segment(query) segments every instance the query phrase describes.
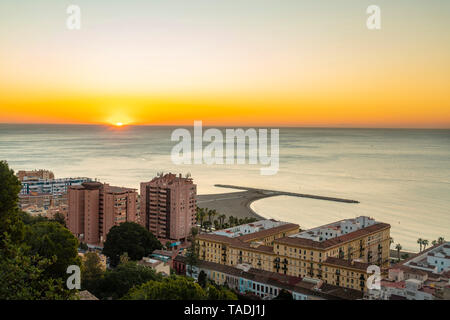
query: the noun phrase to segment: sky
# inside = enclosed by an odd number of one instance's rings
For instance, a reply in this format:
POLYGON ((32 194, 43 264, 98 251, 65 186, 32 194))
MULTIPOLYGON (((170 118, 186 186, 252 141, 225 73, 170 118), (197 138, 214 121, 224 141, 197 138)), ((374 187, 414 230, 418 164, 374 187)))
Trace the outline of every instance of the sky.
POLYGON ((339 0, 308 1, 294 0, 127 0, 114 1, 98 0, 1 0, 0 5, 0 123, 110 123, 162 125, 185 125, 201 119, 205 125, 372 127, 450 128, 450 1, 444 0, 339 0), (76 3, 81 9, 81 30, 70 30, 66 27, 67 7, 76 3), (381 30, 370 30, 366 27, 367 7, 374 4, 381 8, 381 30))

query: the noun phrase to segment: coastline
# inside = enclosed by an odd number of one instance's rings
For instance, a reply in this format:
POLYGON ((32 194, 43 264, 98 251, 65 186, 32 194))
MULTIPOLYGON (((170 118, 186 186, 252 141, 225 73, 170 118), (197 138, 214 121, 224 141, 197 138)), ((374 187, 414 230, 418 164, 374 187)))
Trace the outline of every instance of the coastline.
POLYGON ((215 209, 220 214, 224 214, 227 218, 231 216, 239 218, 254 218, 262 220, 266 218, 259 215, 253 210, 251 209, 251 205, 254 201, 278 195, 276 194, 271 194, 256 190, 252 190, 248 191, 235 192, 215 194, 197 195, 197 205, 201 208, 215 209))
POLYGON ((258 219, 267 219, 256 213, 251 207, 251 205, 254 201, 270 197, 285 195, 294 197, 309 198, 317 200, 350 203, 360 203, 355 200, 338 198, 307 194, 288 192, 275 190, 261 189, 240 186, 216 184, 215 187, 226 188, 236 190, 245 190, 243 191, 215 194, 197 195, 197 206, 201 208, 215 209, 220 214, 225 214, 227 217, 232 216, 239 218, 252 217, 258 219))

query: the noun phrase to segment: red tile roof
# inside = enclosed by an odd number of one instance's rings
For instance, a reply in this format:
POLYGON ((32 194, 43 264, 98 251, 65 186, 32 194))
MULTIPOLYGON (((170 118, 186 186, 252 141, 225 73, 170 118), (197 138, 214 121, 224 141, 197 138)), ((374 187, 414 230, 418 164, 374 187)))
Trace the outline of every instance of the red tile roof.
POLYGON ((308 239, 296 237, 286 237, 274 240, 277 243, 305 247, 317 249, 327 249, 336 246, 340 245, 349 241, 357 239, 361 237, 366 236, 379 231, 390 228, 390 225, 385 223, 376 223, 376 224, 357 230, 353 232, 323 241, 315 241, 311 239, 308 239))
POLYGON ((372 264, 355 261, 351 261, 343 259, 332 257, 328 257, 323 263, 324 265, 328 265, 339 266, 351 269, 353 269, 366 272, 368 267, 372 264))

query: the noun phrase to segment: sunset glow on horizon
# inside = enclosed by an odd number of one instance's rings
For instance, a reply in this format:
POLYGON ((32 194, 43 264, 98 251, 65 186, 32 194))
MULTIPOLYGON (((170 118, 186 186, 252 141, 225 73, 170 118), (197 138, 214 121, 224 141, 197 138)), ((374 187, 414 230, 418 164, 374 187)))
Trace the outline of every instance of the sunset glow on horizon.
POLYGON ((2 46, 0 53, 0 123, 36 123, 103 124, 119 127, 130 125, 192 125, 194 120, 202 120, 207 125, 433 128, 450 128, 450 37, 449 2, 440 0, 422 1, 377 1, 382 10, 382 30, 368 30, 365 24, 369 2, 352 0, 339 4, 330 0, 315 4, 305 1, 225 1, 194 0, 189 2, 174 0, 165 2, 119 1, 113 4, 105 1, 77 1, 82 13, 82 29, 75 32, 65 29, 66 9, 69 2, 7 0, 0 3, 0 35, 2 46))

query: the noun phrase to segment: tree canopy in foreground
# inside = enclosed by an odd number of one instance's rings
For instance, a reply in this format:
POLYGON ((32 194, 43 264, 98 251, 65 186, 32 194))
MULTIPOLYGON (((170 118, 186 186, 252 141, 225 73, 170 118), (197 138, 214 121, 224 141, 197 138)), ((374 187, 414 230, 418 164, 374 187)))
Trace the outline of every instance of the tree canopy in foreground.
POLYGON ((104 244, 103 253, 110 258, 110 262, 111 266, 115 266, 119 264, 121 255, 127 253, 130 259, 134 261, 137 261, 148 255, 157 249, 161 249, 162 245, 153 234, 140 225, 132 222, 124 222, 117 226, 113 226, 107 234, 107 238, 104 244))
POLYGON ((161 281, 150 281, 134 288, 123 298, 126 300, 237 300, 237 296, 229 290, 223 287, 216 287, 209 283, 204 290, 198 283, 195 283, 192 279, 180 276, 172 275, 169 277, 165 278, 161 281))

